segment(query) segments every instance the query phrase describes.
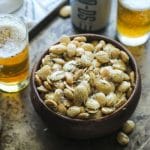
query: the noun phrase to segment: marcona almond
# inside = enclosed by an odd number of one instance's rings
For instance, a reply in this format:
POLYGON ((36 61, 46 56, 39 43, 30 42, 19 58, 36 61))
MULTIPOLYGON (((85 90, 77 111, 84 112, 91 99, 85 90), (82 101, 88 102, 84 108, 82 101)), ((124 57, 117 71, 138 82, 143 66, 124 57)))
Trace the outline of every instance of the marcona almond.
POLYGON ((67 111, 66 107, 62 104, 59 104, 58 107, 58 112, 64 115, 65 115, 67 111))
POLYGON ((46 100, 44 101, 46 105, 50 108, 55 111, 57 111, 57 103, 53 100, 46 100))
POLYGON ((109 56, 107 53, 103 51, 100 51, 96 53, 96 59, 101 63, 108 63, 110 61, 109 56))
POLYGON ((81 42, 86 42, 87 41, 86 37, 82 36, 77 36, 79 37, 76 37, 72 40, 75 40, 81 42))
MULTIPOLYGON (((69 17, 71 14, 71 6, 70 5, 66 5, 64 6, 60 9, 59 14, 61 17, 69 17)), ((63 40, 63 42, 64 42, 64 41, 63 40)))
POLYGON ((82 48, 86 51, 94 51, 94 46, 92 44, 88 43, 84 43, 81 47, 82 48))
POLYGON ((98 51, 102 50, 102 49, 105 45, 105 41, 101 40, 96 46, 95 48, 97 52, 98 51))
POLYGON ((82 119, 88 119, 90 115, 88 114, 90 113, 80 113, 77 117, 77 118, 82 119))
POLYGON ((69 36, 65 35, 64 35, 60 38, 59 42, 60 40, 60 43, 66 43, 67 44, 71 42, 69 41, 71 41, 69 36))
POLYGON ((37 88, 38 91, 43 93, 47 93, 49 91, 42 85, 38 87, 37 88))
POLYGON ((59 55, 64 53, 65 51, 66 53, 67 47, 62 44, 58 44, 58 45, 51 46, 49 51, 52 53, 57 54, 59 55))
POLYGON ((76 106, 74 106, 70 107, 67 111, 67 115, 70 117, 74 117, 77 116, 80 112, 80 107, 76 106))
POLYGON ((38 86, 42 85, 42 82, 39 76, 36 74, 35 76, 35 80, 38 86))
POLYGON ((117 135, 117 142, 121 145, 127 145, 129 142, 129 138, 125 133, 121 132, 120 131, 117 135))
POLYGON ((94 94, 92 97, 98 101, 101 107, 105 106, 107 102, 107 100, 105 94, 101 92, 94 94))
POLYGON ((70 85, 72 85, 74 81, 73 78, 73 74, 69 72, 66 72, 65 74, 66 82, 70 85))
POLYGON ((101 110, 104 115, 108 115, 114 112, 115 110, 115 108, 107 107, 103 107, 101 110))
POLYGON ((123 125, 122 130, 124 133, 129 134, 133 131, 135 127, 135 123, 131 120, 127 120, 123 125))
POLYGON ((65 72, 63 71, 56 71, 54 72, 49 76, 50 80, 55 81, 63 79, 65 76, 65 72))
POLYGON ((49 107, 51 109, 61 114, 72 118, 85 119, 98 119, 106 116, 111 114, 126 103, 134 90, 136 78, 135 73, 129 63, 130 59, 127 53, 119 49, 110 43, 103 40, 90 41, 84 36, 78 36, 71 39, 69 36, 65 35, 60 38, 60 42, 58 44, 54 45, 49 48, 49 53, 44 56, 41 63, 39 68, 35 74, 35 80, 37 87, 38 92, 45 101, 49 107))
POLYGON ((109 82, 106 80, 100 79, 96 79, 95 81, 95 85, 96 89, 100 92, 102 92, 106 94, 111 92, 115 89, 114 88, 113 84, 109 82))
POLYGON ((129 56, 123 51, 120 52, 120 54, 122 59, 126 64, 129 60, 129 56))
POLYGON ((67 99, 72 100, 74 99, 74 95, 72 91, 66 88, 64 90, 64 95, 67 99))
POLYGON ((85 105, 88 109, 96 110, 100 108, 100 104, 95 100, 91 98, 89 99, 88 99, 85 105))
POLYGON ((126 92, 131 86, 131 83, 126 81, 123 81, 118 88, 118 91, 122 92, 126 92))
POLYGON ((72 43, 69 43, 67 46, 67 53, 68 57, 74 57, 76 54, 76 45, 72 43))
POLYGON ((79 86, 75 87, 74 92, 74 103, 78 106, 79 106, 84 103, 85 103, 88 98, 88 88, 87 90, 86 86, 82 85, 77 85, 79 86))
POLYGON ((51 67, 48 65, 44 65, 41 69, 40 67, 40 71, 39 69, 36 73, 40 79, 41 78, 42 80, 46 80, 48 75, 51 73, 51 67))

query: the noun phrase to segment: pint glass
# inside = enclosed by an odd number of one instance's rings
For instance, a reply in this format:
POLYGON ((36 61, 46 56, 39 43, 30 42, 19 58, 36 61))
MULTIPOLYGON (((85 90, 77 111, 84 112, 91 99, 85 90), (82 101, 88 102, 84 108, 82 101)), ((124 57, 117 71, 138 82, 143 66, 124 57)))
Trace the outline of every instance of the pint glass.
POLYGON ((28 85, 29 68, 28 45, 28 34, 26 28, 24 24, 20 19, 15 17, 11 15, 0 15, 0 89, 1 91, 10 92, 15 92, 19 91, 24 88, 28 85))
POLYGON ((23 0, 0 0, 0 13, 10 13, 14 12, 20 8, 23 4, 23 0))
POLYGON ((126 45, 131 46, 136 46, 140 45, 144 43, 148 40, 150 31, 150 0, 118 0, 118 18, 117 25, 118 37, 120 41, 126 45))

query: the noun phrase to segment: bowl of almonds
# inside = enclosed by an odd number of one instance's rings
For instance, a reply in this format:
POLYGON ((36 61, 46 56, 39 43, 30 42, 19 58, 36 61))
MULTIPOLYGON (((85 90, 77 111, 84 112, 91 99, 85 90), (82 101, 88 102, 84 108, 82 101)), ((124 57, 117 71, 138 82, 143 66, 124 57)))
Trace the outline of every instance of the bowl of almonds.
POLYGON ((40 58, 33 68, 31 78, 31 97, 33 105, 35 109, 41 117, 48 125, 50 130, 51 130, 58 134, 66 137, 83 139, 104 136, 118 130, 134 111, 138 103, 141 93, 141 80, 137 65, 135 60, 129 51, 122 45, 116 41, 104 36, 93 34, 77 34, 79 35, 67 36, 65 35, 60 38, 58 42, 52 45, 40 58))

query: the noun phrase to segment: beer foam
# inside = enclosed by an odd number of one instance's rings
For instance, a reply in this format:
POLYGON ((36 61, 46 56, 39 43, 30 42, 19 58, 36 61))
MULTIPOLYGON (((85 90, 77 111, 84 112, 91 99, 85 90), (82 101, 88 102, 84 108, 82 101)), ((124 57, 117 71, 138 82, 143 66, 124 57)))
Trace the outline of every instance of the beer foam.
POLYGON ((145 10, 150 9, 150 0, 119 0, 122 5, 129 9, 136 10, 145 10))
POLYGON ((5 42, 0 43, 0 57, 5 58, 13 57, 14 56, 21 52, 23 50, 27 43, 26 38, 26 29, 23 24, 20 24, 22 23, 17 21, 19 20, 12 20, 12 18, 7 17, 5 18, 1 18, 0 16, 0 38, 5 38, 1 40, 5 42), (5 37, 1 31, 3 31, 5 28, 8 32, 9 30, 10 35, 9 37, 5 37))

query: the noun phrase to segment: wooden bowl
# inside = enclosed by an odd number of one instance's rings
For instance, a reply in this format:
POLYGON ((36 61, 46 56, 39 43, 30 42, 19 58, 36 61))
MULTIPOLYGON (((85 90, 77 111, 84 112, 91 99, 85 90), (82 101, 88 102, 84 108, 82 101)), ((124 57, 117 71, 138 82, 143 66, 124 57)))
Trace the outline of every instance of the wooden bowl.
MULTIPOLYGON (((47 51, 42 55, 37 64, 33 67, 31 79, 31 96, 33 105, 35 109, 41 117, 47 124, 50 130, 62 136, 69 137, 69 138, 84 139, 91 138, 104 136, 110 134, 119 129, 122 125, 131 115, 134 111, 137 105, 140 98, 141 92, 141 80, 137 65, 135 60, 129 51, 122 45, 116 41, 104 36, 92 34, 80 34, 87 37, 88 41, 97 40, 103 40, 107 42, 111 43, 118 48, 124 51, 128 54, 130 58, 130 62, 129 62, 136 75, 136 85, 133 91, 133 92, 126 103, 119 108, 113 113, 101 119, 85 120, 76 119, 72 119, 68 117, 60 115, 51 110, 45 105, 38 92, 36 88, 34 76, 41 63, 42 58, 49 52, 47 51)), ((80 35, 74 35, 69 37, 71 37, 72 38, 80 35)))

